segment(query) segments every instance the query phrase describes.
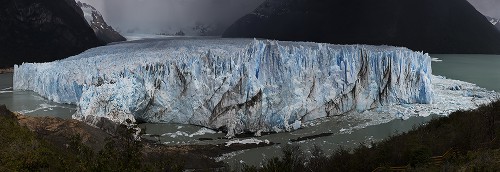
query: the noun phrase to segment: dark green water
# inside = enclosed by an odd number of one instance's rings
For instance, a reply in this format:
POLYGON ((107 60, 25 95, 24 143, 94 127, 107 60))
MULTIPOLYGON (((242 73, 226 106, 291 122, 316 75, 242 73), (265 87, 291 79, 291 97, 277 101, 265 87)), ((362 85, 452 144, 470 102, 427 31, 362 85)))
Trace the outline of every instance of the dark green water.
POLYGON ((36 93, 31 91, 13 91, 12 87, 13 87, 12 79, 13 75, 12 73, 8 74, 0 74, 0 105, 3 104, 7 106, 11 111, 19 112, 27 115, 34 116, 51 116, 69 119, 76 109, 76 106, 73 105, 61 104, 50 101, 42 97, 36 93))
POLYGON ((500 92, 500 55, 483 55, 471 54, 473 55, 465 54, 432 54, 431 57, 435 58, 439 58, 440 62, 432 62, 433 74, 438 75, 446 76, 448 78, 474 83, 481 87, 498 92, 500 92))

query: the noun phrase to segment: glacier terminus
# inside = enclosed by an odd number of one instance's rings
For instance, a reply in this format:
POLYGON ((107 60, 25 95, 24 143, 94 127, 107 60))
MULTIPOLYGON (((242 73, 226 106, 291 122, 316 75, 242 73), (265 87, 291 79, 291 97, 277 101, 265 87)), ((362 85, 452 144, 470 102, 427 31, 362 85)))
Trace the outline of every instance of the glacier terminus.
POLYGON ((432 79, 431 59, 428 54, 412 51, 406 48, 386 46, 354 45, 337 45, 307 42, 295 42, 249 39, 230 39, 178 38, 174 39, 152 39, 126 42, 90 49, 81 54, 61 60, 48 63, 25 63, 14 68, 14 90, 31 90, 55 102, 73 104, 77 104, 77 111, 72 117, 93 124, 103 117, 122 124, 128 120, 137 122, 193 124, 226 131, 228 136, 249 132, 258 135, 262 132, 287 131, 298 129, 305 122, 325 117, 341 115, 352 112, 361 112, 384 106, 403 104, 432 104, 434 99, 432 79))

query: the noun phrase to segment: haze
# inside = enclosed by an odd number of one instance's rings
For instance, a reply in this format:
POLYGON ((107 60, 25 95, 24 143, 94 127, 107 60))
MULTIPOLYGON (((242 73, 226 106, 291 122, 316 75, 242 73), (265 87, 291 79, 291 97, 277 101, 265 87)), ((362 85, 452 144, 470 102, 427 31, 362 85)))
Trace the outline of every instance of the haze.
POLYGON ((137 27, 142 28, 146 30, 151 29, 157 32, 163 29, 164 30, 191 27, 197 23, 228 25, 244 15, 249 13, 265 0, 82 0, 80 1, 90 4, 95 7, 101 12, 105 19, 109 24, 122 30, 137 27))
POLYGON ((500 0, 468 0, 476 9, 485 15, 491 17, 500 19, 500 0))
MULTIPOLYGON (((98 9, 103 15, 107 22, 122 32, 135 28, 140 28, 141 32, 155 32, 153 33, 183 30, 189 34, 189 28, 195 27, 195 23, 212 24, 217 24, 221 27, 226 27, 241 17, 251 12, 265 0, 79 0, 92 5, 98 9)), ((467 0, 483 14, 491 17, 500 18, 500 0, 467 0)))

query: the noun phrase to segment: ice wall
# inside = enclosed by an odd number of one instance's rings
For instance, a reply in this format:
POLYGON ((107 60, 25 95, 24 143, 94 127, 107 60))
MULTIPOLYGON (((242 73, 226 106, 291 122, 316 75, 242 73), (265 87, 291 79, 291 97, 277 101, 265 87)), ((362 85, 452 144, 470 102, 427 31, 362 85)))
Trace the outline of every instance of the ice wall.
POLYGON ((433 95, 431 84, 431 60, 429 55, 403 48, 384 46, 350 45, 337 45, 313 43, 239 39, 185 39, 181 40, 150 40, 124 43, 91 49, 79 55, 55 62, 36 64, 27 63, 15 67, 14 80, 14 88, 18 90, 32 90, 47 98, 57 102, 70 103, 78 105, 77 113, 72 117, 94 124, 98 117, 105 117, 117 122, 123 122, 127 119, 151 122, 192 124, 227 130, 229 136, 245 132, 288 131, 298 128, 302 122, 329 116, 341 115, 353 111, 362 111, 385 105, 415 103, 432 103, 433 95))

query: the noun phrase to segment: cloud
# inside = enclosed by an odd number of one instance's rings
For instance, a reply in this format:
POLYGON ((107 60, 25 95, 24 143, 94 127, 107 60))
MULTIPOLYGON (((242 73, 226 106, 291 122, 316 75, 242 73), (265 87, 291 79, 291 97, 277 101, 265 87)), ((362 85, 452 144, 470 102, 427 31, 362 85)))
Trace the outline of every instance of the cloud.
MULTIPOLYGON (((228 26, 242 16, 249 13, 261 4, 265 0, 78 0, 92 5, 98 9, 103 15, 108 24, 124 30, 136 27, 144 28, 147 27, 157 31, 158 30, 172 28, 176 29, 181 28, 192 27, 196 22, 209 23, 218 23, 228 26)), ((479 11, 485 15, 493 17, 500 18, 500 0, 467 0, 479 11)))
POLYGON ((98 9, 103 15, 105 19, 110 25, 115 26, 130 28, 135 26, 139 27, 143 27, 147 26, 153 28, 177 27, 192 26, 195 22, 211 23, 215 22, 220 23, 229 24, 246 14, 252 11, 265 0, 79 0, 83 2, 90 4, 98 9))
POLYGON ((500 18, 500 0, 468 0, 474 7, 484 15, 496 18, 500 18))

